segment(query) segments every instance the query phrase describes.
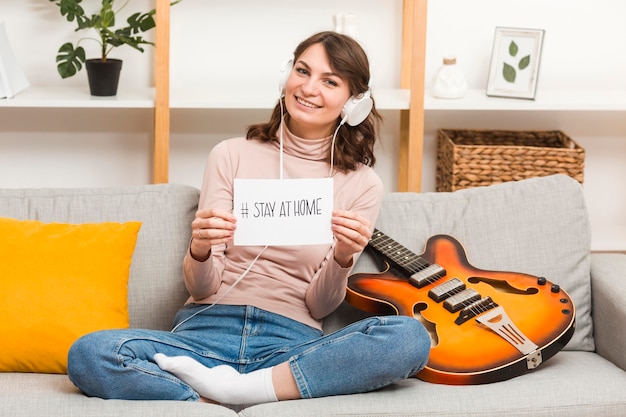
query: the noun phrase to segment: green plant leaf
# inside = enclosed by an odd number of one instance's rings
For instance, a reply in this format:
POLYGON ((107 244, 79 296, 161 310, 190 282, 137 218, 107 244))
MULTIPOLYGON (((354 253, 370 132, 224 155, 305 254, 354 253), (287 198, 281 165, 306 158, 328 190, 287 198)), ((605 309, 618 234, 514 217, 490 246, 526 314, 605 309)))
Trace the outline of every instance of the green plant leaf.
POLYGON ((115 25, 115 12, 113 9, 113 0, 103 0, 101 9, 99 14, 100 20, 100 24, 103 28, 107 28, 111 27, 115 25))
POLYGON ((56 59, 58 72, 63 79, 73 76, 81 69, 85 61, 85 50, 81 47, 74 48, 73 44, 69 42, 62 45, 58 52, 56 59))
POLYGON ((530 63, 530 55, 528 55, 521 59, 518 65, 518 67, 521 71, 522 70, 528 67, 530 63))
POLYGON ((510 56, 515 57, 517 54, 519 50, 518 45, 513 41, 512 40, 509 46, 509 52, 510 56))
POLYGON ((145 13, 143 14, 139 13, 135 13, 128 18, 127 22, 132 30, 132 34, 136 34, 140 32, 144 32, 156 27, 156 23, 153 17, 153 13, 145 13))
POLYGON ((516 72, 513 66, 510 65, 506 63, 504 63, 503 70, 503 77, 506 81, 510 83, 514 83, 516 78, 516 72))
POLYGON ((52 2, 56 1, 55 5, 59 6, 61 15, 66 17, 66 20, 70 22, 74 21, 76 18, 77 20, 84 15, 84 11, 80 4, 83 0, 62 0, 58 1, 54 0, 49 0, 52 2))
POLYGON ((77 15, 77 27, 74 31, 80 31, 78 30, 93 28, 95 27, 97 22, 85 16, 78 17, 77 15))

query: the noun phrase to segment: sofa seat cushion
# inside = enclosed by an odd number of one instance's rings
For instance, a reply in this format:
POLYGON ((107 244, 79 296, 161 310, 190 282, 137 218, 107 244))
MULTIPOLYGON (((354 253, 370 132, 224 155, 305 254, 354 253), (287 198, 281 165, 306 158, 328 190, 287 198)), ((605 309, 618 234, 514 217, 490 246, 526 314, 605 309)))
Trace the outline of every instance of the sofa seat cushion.
MULTIPOLYGON (((378 229, 417 255, 423 254, 427 239, 433 235, 442 234, 454 236, 463 245, 470 264, 479 269, 518 272, 546 278, 551 282, 559 284, 572 297, 576 310, 576 331, 565 349, 594 351, 594 344, 591 314, 590 261, 590 227, 581 185, 566 175, 550 176, 444 193, 391 193, 386 195, 376 225, 378 229)), ((380 269, 371 255, 365 251, 355 266, 355 272, 372 272, 380 269)), ((344 324, 335 322, 334 327, 344 324)))
POLYGON ((31 417, 36 416, 57 417, 118 417, 122 416, 135 417, 172 417, 176 416, 193 417, 233 417, 237 415, 233 410, 219 405, 195 402, 165 401, 106 400, 88 397, 82 394, 71 382, 66 375, 50 374, 15 373, 0 373, 0 415, 4 417, 31 417))
POLYGON ((509 380, 492 384, 460 386, 433 384, 410 378, 374 392, 352 395, 282 402, 252 406, 239 413, 243 417, 266 417, 297 416, 302 417, 333 416, 408 416, 473 417, 497 416, 502 417, 549 417, 556 416, 583 417, 622 416, 626 407, 626 373, 595 353, 569 351, 560 353, 538 370, 509 380))

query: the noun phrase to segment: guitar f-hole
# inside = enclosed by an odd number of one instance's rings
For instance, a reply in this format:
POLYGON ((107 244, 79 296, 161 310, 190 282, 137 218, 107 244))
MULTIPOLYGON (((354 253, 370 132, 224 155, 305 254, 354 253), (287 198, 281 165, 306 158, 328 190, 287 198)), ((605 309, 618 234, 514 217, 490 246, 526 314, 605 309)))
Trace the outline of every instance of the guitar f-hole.
POLYGON ((419 321, 425 328, 428 332, 430 336, 431 342, 431 348, 436 347, 439 343, 439 337, 437 331, 437 327, 435 323, 427 319, 422 315, 422 311, 427 310, 427 304, 421 303, 416 303, 413 308, 413 318, 419 321))
POLYGON ((491 278, 474 276, 468 278, 468 282, 473 284, 477 284, 482 282, 490 286, 499 291, 517 295, 533 295, 538 293, 540 291, 534 287, 530 287, 524 290, 514 287, 504 280, 491 278))

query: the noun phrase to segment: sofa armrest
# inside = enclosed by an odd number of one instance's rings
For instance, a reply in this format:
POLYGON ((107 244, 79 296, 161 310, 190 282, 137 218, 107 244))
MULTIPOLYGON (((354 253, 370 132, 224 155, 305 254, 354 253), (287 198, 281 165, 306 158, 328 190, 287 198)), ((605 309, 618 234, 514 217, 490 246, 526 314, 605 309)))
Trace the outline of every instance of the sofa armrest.
POLYGON ((591 267, 592 311, 595 344, 597 353, 619 366, 622 370, 626 370, 626 334, 623 330, 626 319, 626 254, 592 254, 591 267))

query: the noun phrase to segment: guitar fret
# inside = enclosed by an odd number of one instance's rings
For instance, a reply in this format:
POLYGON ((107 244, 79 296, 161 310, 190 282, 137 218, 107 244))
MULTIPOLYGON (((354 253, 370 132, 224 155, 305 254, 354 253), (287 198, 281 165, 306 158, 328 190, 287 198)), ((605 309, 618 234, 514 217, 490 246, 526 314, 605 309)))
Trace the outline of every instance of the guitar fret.
POLYGON ((381 232, 375 229, 370 244, 372 247, 380 252, 402 268, 410 275, 420 271, 429 266, 430 264, 426 261, 381 232))

